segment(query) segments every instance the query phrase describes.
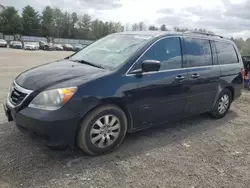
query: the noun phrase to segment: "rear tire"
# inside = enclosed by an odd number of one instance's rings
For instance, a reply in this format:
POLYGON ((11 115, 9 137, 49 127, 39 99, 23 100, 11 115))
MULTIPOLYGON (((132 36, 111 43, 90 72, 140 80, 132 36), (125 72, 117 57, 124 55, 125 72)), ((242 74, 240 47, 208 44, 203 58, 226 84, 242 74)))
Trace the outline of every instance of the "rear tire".
POLYGON ((225 88, 220 94, 212 111, 211 114, 213 118, 220 119, 224 117, 227 113, 230 107, 232 100, 232 94, 229 90, 225 88))
POLYGON ((127 130, 127 119, 125 113, 118 107, 114 105, 105 105, 95 109, 88 114, 84 119, 80 125, 79 130, 77 134, 77 145, 86 153, 90 155, 98 155, 105 154, 117 148, 122 142, 126 134, 127 130))

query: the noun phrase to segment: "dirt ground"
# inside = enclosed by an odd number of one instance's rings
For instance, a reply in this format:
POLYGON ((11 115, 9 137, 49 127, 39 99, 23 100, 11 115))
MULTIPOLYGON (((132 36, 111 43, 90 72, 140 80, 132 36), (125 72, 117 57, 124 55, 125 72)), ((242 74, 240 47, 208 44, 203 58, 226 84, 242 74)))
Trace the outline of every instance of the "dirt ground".
MULTIPOLYGON (((0 107, 0 188, 31 188, 35 187, 42 188, 58 187, 63 188, 94 187, 161 188, 178 187, 193 188, 208 187, 245 188, 250 187, 250 118, 249 114, 250 108, 250 92, 245 91, 239 100, 234 102, 227 116, 220 120, 214 120, 205 115, 196 116, 173 124, 146 130, 128 135, 120 148, 116 151, 107 155, 96 157, 85 156, 77 149, 70 149, 53 151, 23 134, 15 126, 13 122, 8 124, 0 107)), ((30 67, 62 58, 70 54, 69 52, 61 52, 27 51, 7 49, 0 49, 0 103, 4 102, 13 79, 22 71, 30 67)))

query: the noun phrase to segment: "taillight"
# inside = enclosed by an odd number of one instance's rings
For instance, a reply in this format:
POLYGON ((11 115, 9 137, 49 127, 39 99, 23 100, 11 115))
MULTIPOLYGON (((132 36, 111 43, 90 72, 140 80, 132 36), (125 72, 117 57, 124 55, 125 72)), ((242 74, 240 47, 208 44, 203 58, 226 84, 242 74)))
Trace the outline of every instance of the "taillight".
POLYGON ((243 68, 242 67, 241 72, 242 78, 246 77, 245 76, 245 69, 243 68))

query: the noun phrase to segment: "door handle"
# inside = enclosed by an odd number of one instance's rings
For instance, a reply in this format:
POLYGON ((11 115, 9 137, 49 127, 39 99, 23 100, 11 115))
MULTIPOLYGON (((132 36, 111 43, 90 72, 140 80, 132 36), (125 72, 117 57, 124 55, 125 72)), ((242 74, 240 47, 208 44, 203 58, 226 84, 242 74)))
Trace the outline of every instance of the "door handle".
POLYGON ((195 75, 194 73, 191 77, 195 79, 195 78, 199 78, 201 76, 199 75, 195 73, 195 75))
POLYGON ((185 79, 185 77, 180 75, 179 75, 175 77, 175 80, 181 80, 185 79))

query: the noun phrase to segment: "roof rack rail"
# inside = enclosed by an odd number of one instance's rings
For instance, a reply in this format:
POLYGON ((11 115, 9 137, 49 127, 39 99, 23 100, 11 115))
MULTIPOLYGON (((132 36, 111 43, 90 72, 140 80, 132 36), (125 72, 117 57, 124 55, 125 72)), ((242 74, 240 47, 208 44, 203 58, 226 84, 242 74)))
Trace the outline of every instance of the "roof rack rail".
POLYGON ((221 38, 225 38, 223 36, 209 33, 196 31, 187 31, 183 33, 189 33, 198 34, 202 35, 213 36, 221 38))

